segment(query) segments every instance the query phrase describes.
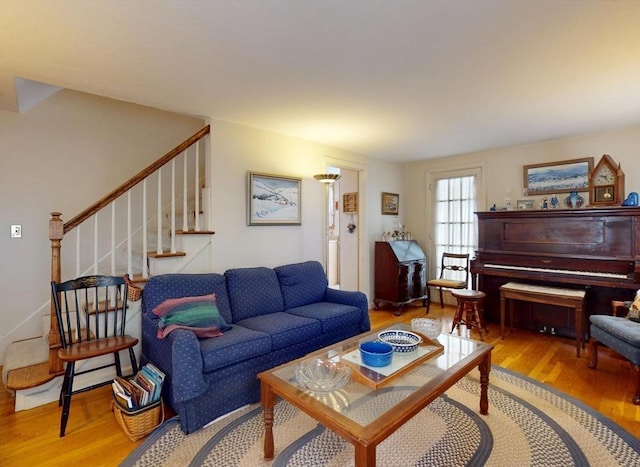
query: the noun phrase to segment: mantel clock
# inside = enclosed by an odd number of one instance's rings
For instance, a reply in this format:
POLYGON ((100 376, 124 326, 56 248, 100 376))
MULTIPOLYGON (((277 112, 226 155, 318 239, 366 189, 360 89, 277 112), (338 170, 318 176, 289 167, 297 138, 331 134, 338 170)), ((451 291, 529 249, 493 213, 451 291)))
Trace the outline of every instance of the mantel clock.
POLYGON ((616 164, 610 156, 605 154, 595 166, 589 175, 589 189, 590 205, 595 206, 604 206, 621 205, 624 198, 624 174, 621 169, 620 164, 616 164))

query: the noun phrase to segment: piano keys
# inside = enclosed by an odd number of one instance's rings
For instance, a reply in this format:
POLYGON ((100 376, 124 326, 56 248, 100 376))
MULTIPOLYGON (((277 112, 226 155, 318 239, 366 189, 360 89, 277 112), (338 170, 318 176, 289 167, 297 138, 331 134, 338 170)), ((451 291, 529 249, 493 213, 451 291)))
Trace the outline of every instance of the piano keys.
MULTIPOLYGON (((610 207, 604 208, 478 212, 478 247, 475 257, 471 262, 472 286, 486 292, 485 317, 489 322, 499 322, 499 287, 512 280, 539 285, 558 286, 585 290, 585 320, 592 313, 610 313, 610 300, 630 300, 640 288, 640 207, 610 207)), ((554 329, 560 334, 573 337, 575 333, 574 318, 564 310, 550 306, 532 306, 518 314, 519 320, 516 326, 532 329, 554 329)))

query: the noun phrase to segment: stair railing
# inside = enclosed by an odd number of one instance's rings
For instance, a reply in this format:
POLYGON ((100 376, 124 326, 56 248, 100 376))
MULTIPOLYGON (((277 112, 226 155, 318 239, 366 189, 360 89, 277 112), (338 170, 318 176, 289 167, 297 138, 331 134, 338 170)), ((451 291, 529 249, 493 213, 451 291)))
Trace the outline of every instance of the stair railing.
MULTIPOLYGON (((206 170, 201 170, 202 165, 206 166, 206 158, 210 156, 207 145, 211 128, 207 125, 114 190, 65 223, 60 212, 52 212, 49 224, 49 236, 51 244, 51 281, 62 282, 62 270, 75 270, 74 274, 64 274, 70 278, 90 274, 102 274, 117 275, 126 273, 134 278, 134 242, 138 241, 140 249, 140 274, 142 280, 148 279, 148 246, 151 226, 155 224, 156 232, 155 250, 157 255, 176 255, 176 207, 179 203, 182 208, 182 232, 201 232, 200 218, 201 194, 203 187, 208 187, 206 170), (73 231, 75 235, 75 250, 68 257, 62 258, 62 240, 73 231), (168 252, 164 250, 163 233, 167 229, 169 236, 168 252), (193 220, 190 224, 190 206, 193 210, 193 220), (117 255, 124 250, 124 259, 117 255), (155 205, 156 209, 149 209, 148 205, 155 205), (168 230, 164 225, 166 220, 169 224, 168 230), (182 155, 182 163, 176 163, 182 155), (154 183, 157 190, 153 190, 154 183)), ((53 302, 51 302, 49 332, 49 373, 61 374, 65 371, 57 353, 61 345, 59 331, 53 302)))

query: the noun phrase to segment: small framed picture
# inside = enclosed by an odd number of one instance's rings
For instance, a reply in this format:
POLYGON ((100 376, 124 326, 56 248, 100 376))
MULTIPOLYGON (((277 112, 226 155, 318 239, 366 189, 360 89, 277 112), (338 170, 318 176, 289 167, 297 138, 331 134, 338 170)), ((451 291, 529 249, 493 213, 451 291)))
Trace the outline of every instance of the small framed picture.
POLYGON ((384 215, 398 215, 399 211, 399 194, 392 193, 382 192, 382 196, 381 203, 382 208, 381 213, 384 215))
POLYGON ((530 199, 520 199, 522 200, 517 200, 517 209, 520 210, 530 210, 534 209, 534 201, 530 199))

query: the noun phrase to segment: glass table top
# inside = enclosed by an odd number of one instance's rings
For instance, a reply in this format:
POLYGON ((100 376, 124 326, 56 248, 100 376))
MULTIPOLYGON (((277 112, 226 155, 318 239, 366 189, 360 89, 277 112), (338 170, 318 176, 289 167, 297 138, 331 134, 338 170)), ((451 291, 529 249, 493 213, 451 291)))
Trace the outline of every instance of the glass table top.
POLYGON ((375 421, 404 400, 419 392, 426 397, 433 393, 434 397, 442 393, 442 385, 451 378, 456 380, 469 372, 468 365, 491 350, 493 346, 484 342, 476 341, 445 333, 441 333, 433 342, 425 337, 414 355, 404 355, 395 351, 392 361, 393 368, 374 368, 365 366, 359 359, 359 344, 364 341, 376 340, 378 333, 390 329, 412 331, 408 324, 399 323, 346 340, 274 369, 270 372, 279 382, 288 395, 332 413, 338 413, 363 427, 375 421), (318 358, 326 360, 348 362, 352 372, 350 381, 343 387, 337 390, 326 392, 315 392, 308 390, 296 380, 295 369, 301 362, 318 358), (418 350, 422 355, 417 356, 418 350))

